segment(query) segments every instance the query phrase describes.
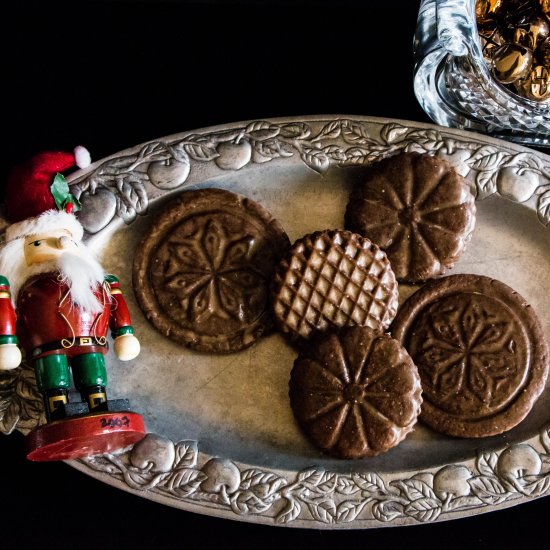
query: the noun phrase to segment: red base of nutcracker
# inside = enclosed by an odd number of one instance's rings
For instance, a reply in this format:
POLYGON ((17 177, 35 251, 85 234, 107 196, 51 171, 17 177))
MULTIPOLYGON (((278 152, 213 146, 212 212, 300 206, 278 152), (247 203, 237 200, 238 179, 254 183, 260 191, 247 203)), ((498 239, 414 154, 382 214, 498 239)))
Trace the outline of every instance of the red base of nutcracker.
POLYGON ((29 433, 26 439, 27 459, 34 461, 52 461, 73 459, 86 456, 111 452, 130 445, 142 439, 146 434, 144 423, 141 415, 130 411, 118 412, 109 411, 93 413, 57 421, 40 426, 29 433))

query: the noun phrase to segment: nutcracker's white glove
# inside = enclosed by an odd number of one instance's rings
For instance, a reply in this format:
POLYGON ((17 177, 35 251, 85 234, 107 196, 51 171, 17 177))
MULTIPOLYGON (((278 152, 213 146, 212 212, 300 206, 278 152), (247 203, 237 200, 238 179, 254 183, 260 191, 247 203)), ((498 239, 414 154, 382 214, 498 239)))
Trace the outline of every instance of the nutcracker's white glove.
POLYGON ((21 352, 16 344, 8 344, 10 343, 0 345, 0 370, 10 370, 15 368, 19 366, 21 362, 22 358, 21 352))
POLYGON ((128 361, 133 359, 139 355, 140 351, 140 345, 139 341, 133 334, 127 333, 119 336, 114 339, 114 350, 117 357, 122 361, 128 361))

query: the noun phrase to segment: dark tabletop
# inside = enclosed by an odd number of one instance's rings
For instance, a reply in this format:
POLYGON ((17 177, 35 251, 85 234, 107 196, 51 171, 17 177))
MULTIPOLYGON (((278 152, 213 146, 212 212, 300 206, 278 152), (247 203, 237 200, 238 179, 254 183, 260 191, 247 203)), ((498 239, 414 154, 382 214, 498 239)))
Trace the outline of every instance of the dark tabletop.
MULTIPOLYGON (((3 181, 10 167, 40 150, 73 148, 77 143, 87 146, 94 160, 152 139, 197 128, 243 120, 319 114, 354 114, 430 122, 414 97, 412 43, 419 0, 290 2, 278 1, 129 2, 56 4, 19 2, 4 14, 2 29, 3 140, 0 177, 3 181)), ((327 531, 280 528, 219 519, 176 510, 107 486, 61 463, 36 464, 25 461, 22 435, 0 436, 0 498, 3 504, 0 519, 0 548, 148 548, 299 548, 304 547, 387 548, 548 548, 549 499, 541 499, 500 511, 437 524, 361 531, 327 531)))

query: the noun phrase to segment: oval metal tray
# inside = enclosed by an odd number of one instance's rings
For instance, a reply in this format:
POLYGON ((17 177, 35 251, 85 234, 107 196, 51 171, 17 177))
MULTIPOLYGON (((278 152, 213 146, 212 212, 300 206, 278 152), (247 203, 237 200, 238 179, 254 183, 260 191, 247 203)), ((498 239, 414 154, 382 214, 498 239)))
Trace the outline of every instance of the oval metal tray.
MULTIPOLYGON (((72 192, 84 203, 81 218, 89 242, 107 270, 120 277, 142 346, 141 356, 128 363, 119 363, 109 354, 110 397, 129 397, 133 409, 141 413, 152 436, 119 454, 93 457, 69 462, 76 468, 104 482, 157 502, 200 513, 260 523, 317 528, 365 528, 445 520, 498 509, 550 494, 550 390, 548 386, 528 417, 516 428, 502 435, 479 440, 449 438, 419 424, 406 440, 386 454, 371 459, 339 461, 323 456, 306 441, 294 422, 288 403, 288 378, 296 353, 279 334, 272 334, 240 353, 217 356, 192 352, 161 336, 145 319, 131 292, 132 253, 157 212, 174 196, 189 188, 220 187, 243 194, 263 204, 285 226, 291 241, 313 230, 341 227, 351 184, 362 176, 366 164, 399 151, 418 151, 448 159, 476 190, 478 203, 477 225, 472 242, 451 273, 476 273, 495 277, 519 291, 537 310, 546 335, 550 337, 550 156, 476 134, 413 122, 346 116, 317 116, 231 124, 174 135, 128 149, 98 162, 70 177, 72 192)), ((15 428, 27 433, 41 419, 40 398, 34 387, 32 369, 25 365, 14 372, 0 374, 1 428, 7 434, 15 428)), ((400 291, 400 302, 413 290, 403 285, 400 291)))

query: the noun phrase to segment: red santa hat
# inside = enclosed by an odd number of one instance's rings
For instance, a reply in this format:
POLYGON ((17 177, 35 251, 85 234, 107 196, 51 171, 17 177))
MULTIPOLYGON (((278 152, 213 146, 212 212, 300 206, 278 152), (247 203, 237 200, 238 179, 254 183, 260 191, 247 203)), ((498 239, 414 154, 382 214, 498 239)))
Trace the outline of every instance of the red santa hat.
POLYGON ((37 155, 27 162, 14 168, 8 177, 4 204, 6 217, 9 221, 14 222, 6 231, 6 241, 35 234, 43 233, 56 229, 65 229, 69 231, 75 240, 81 240, 83 233, 83 228, 72 213, 56 209, 56 203, 51 190, 56 174, 76 167, 83 168, 89 166, 91 161, 89 152, 83 146, 77 146, 72 152, 56 151, 43 152, 37 155))

